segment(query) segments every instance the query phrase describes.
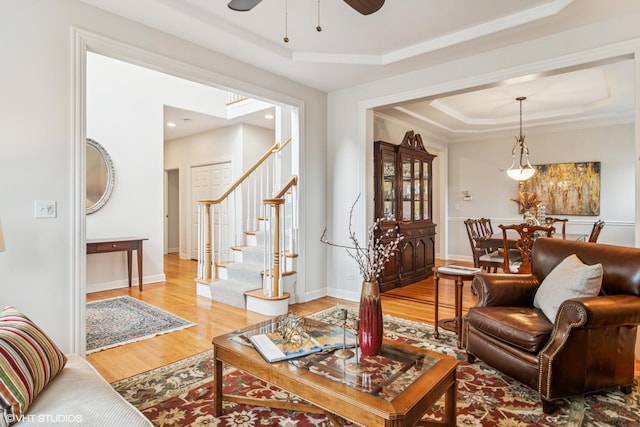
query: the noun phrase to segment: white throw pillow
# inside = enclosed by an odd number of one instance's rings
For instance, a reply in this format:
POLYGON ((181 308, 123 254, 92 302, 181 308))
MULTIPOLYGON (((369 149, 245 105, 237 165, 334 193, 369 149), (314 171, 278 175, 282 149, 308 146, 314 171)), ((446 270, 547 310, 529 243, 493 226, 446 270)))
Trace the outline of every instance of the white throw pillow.
POLYGON ((591 296, 597 296, 600 291, 602 283, 603 271, 601 264, 587 265, 583 263, 574 253, 566 258, 551 271, 545 278, 539 287, 534 298, 534 306, 540 309, 551 322, 555 321, 556 315, 559 307, 565 300, 578 297, 591 296))

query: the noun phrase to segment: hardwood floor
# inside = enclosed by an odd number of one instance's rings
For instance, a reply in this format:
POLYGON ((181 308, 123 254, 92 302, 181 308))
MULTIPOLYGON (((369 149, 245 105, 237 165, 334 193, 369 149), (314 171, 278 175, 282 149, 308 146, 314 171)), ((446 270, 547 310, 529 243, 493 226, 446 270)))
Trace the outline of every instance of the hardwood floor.
MULTIPOLYGON (((134 297, 196 323, 194 327, 90 354, 86 359, 110 382, 121 379, 165 365, 211 348, 211 341, 213 337, 268 318, 262 315, 222 304, 197 295, 195 289, 196 261, 179 259, 178 255, 167 255, 165 259, 166 282, 146 284, 141 293, 136 286, 87 294, 87 302, 123 295, 134 297)), ((383 313, 402 318, 432 324, 434 319, 433 302, 433 278, 397 290, 395 298, 383 293, 383 313)), ((291 305, 290 309, 302 315, 313 313, 340 304, 357 307, 358 303, 329 297, 324 297, 307 303, 291 305)), ((453 317, 453 284, 441 280, 440 291, 440 318, 453 317)), ((468 286, 464 286, 464 308, 471 306, 474 300, 468 286)))
MULTIPOLYGON (((87 360, 110 382, 129 377, 173 362, 210 349, 213 337, 268 318, 269 317, 219 303, 197 295, 195 289, 196 261, 179 259, 177 255, 169 255, 164 258, 167 281, 153 284, 145 284, 144 291, 139 292, 137 287, 125 288, 87 294, 87 301, 91 301, 123 295, 129 295, 198 324, 193 327, 87 355, 87 360)), ((393 316, 434 325, 434 290, 433 277, 420 282, 384 293, 382 297, 383 312, 393 316)), ((313 301, 293 305, 289 308, 303 316, 340 304, 357 307, 358 303, 329 297, 324 297, 313 301)), ((439 319, 453 317, 454 286, 452 281, 441 280, 439 319)), ((475 298, 466 283, 463 289, 463 312, 475 303, 475 298)), ((636 362, 636 372, 640 367, 640 362, 636 362)))

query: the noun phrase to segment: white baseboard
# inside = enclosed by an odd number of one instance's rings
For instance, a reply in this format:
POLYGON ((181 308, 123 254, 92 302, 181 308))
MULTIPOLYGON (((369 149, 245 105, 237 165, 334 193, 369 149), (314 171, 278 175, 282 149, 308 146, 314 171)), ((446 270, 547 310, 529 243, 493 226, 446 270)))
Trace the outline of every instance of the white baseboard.
MULTIPOLYGON (((116 289, 125 288, 129 287, 128 283, 128 279, 122 279, 120 280, 112 281, 108 282, 90 283, 86 283, 86 293, 89 293, 102 291, 116 289)), ((148 284, 166 281, 166 275, 164 273, 155 275, 143 277, 143 285, 148 284)), ((137 289, 138 284, 137 277, 133 277, 131 287, 136 287, 137 289)))

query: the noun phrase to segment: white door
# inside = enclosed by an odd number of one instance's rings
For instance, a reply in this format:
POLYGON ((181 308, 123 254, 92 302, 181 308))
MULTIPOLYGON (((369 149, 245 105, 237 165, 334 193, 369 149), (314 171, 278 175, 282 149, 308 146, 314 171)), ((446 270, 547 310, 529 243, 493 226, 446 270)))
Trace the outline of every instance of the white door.
MULTIPOLYGON (((214 218, 214 233, 220 243, 213 246, 213 252, 214 259, 229 260, 228 256, 230 247, 230 232, 231 234, 228 211, 228 203, 223 201, 215 211, 214 218)), ((211 172, 212 176, 211 180, 214 198, 220 197, 231 185, 231 163, 222 163, 213 165, 211 172)))
MULTIPOLYGON (((207 199, 215 199, 225 192, 231 184, 231 162, 192 167, 191 172, 191 219, 191 259, 198 259, 198 208, 197 204, 198 200, 207 199)), ((215 232, 219 233, 220 229, 224 230, 228 222, 226 204, 223 203, 220 210, 216 209, 214 215, 214 222, 215 232), (220 215, 222 218, 222 223, 220 223, 220 215)), ((228 250, 227 232, 218 234, 222 239, 221 246, 225 252, 228 250)), ((217 258, 218 254, 217 252, 213 254, 217 258)))

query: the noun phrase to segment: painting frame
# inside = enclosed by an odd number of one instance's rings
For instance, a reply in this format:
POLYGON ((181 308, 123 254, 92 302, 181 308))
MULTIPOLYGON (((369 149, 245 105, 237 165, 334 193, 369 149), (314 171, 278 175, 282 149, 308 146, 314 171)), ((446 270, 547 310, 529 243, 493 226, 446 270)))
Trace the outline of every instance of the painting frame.
POLYGON ((530 179, 520 183, 519 190, 528 193, 534 192, 545 207, 545 215, 600 216, 600 208, 601 161, 587 162, 561 163, 534 165, 538 172, 530 179))

